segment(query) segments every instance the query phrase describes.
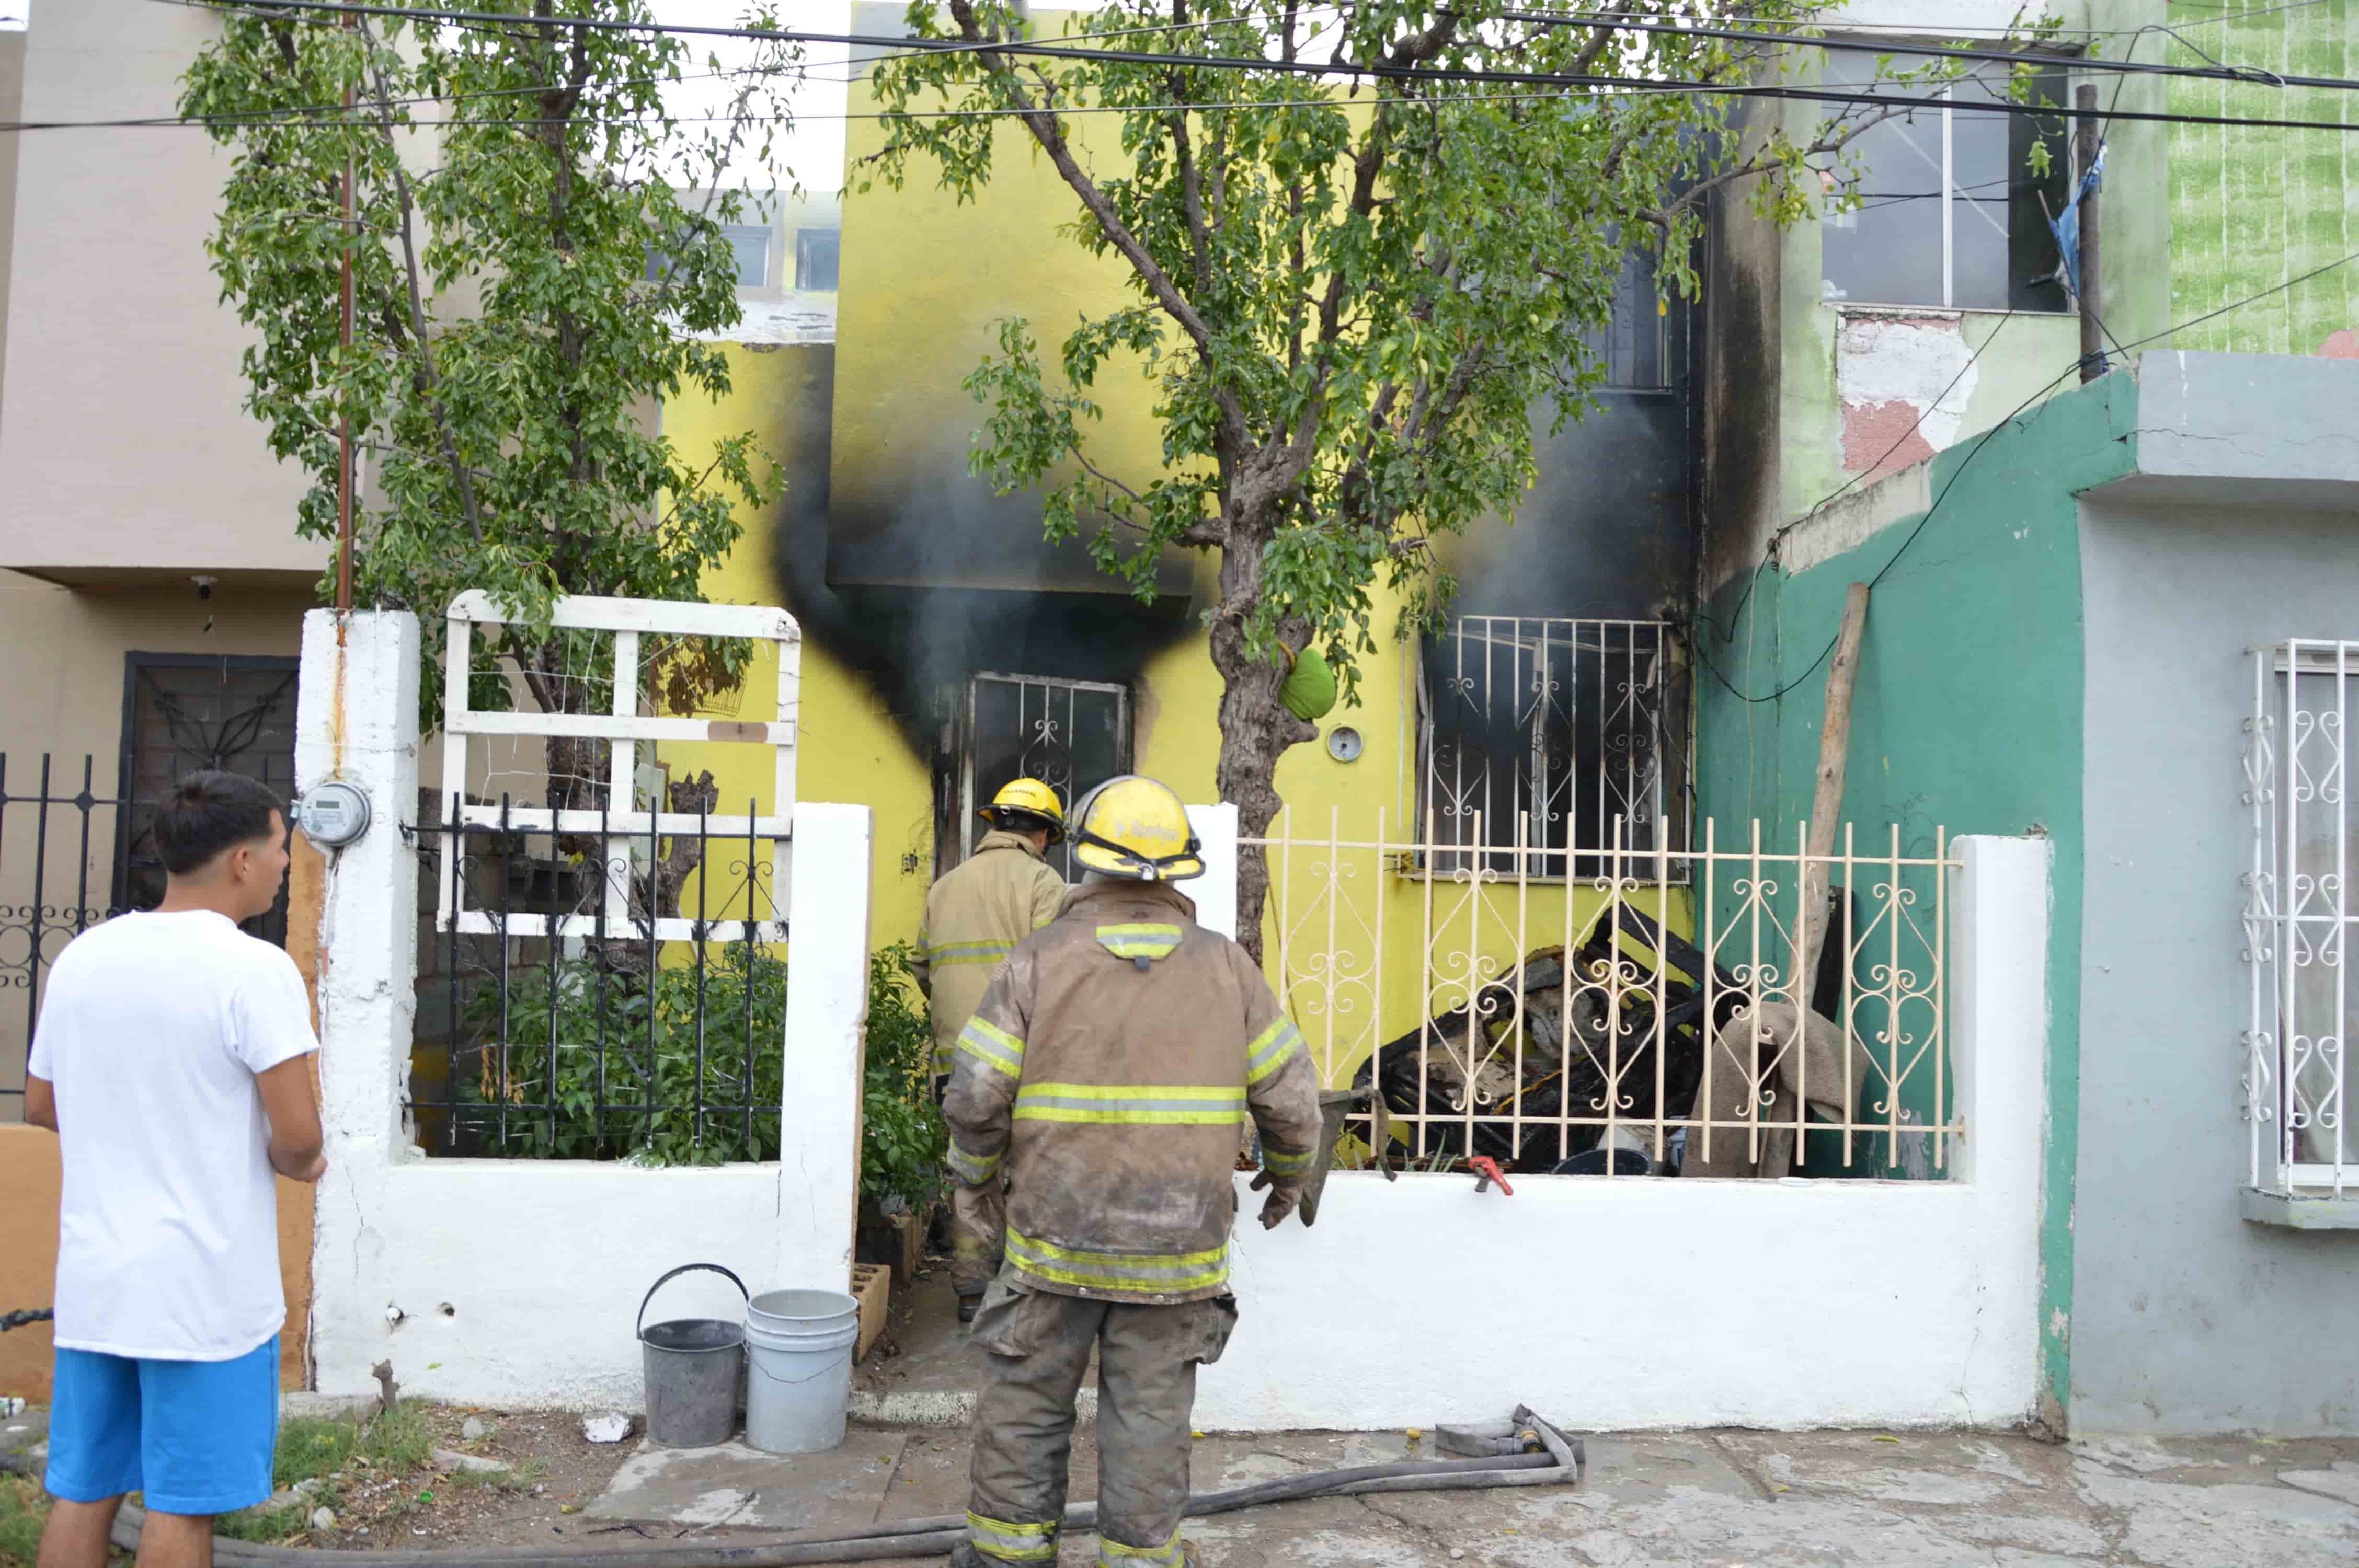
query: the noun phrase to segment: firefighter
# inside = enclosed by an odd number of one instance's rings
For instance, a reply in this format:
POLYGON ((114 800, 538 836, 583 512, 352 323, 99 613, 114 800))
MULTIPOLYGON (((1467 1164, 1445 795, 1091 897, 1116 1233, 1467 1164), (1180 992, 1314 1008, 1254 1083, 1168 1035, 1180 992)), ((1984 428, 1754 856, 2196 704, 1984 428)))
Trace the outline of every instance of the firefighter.
POLYGON ((1073 862, 1087 873, 1050 925, 1022 942, 959 1034, 946 1109, 954 1176, 970 1190, 1007 1179, 1004 1260, 973 1325, 988 1367, 975 1417, 969 1534, 954 1559, 963 1565, 1055 1563, 1076 1396, 1095 1346, 1099 1358, 1099 1563, 1118 1568, 1196 1563, 1179 1529, 1190 1489, 1190 1419, 1197 1365, 1218 1358, 1237 1316, 1226 1281, 1240 1126, 1249 1116, 1261 1134, 1265 1228, 1294 1211, 1321 1130, 1317 1078, 1305 1044, 1249 957, 1234 943, 1195 924, 1193 903, 1172 885, 1205 870, 1179 797, 1158 782, 1132 774, 1099 785, 1072 815, 1073 862))
MULTIPOLYGON (((1047 848, 1065 837, 1064 813, 1054 788, 1035 778, 1016 778, 977 813, 992 827, 969 859, 932 884, 919 936, 915 978, 930 1002, 935 1097, 940 1098, 952 1065, 953 1044, 986 989, 1019 941, 1053 920, 1067 886, 1044 859, 1047 848)), ((961 1323, 970 1322, 999 1262, 1000 1194, 995 1184, 972 1188, 953 1184, 951 1224, 952 1279, 961 1323)))

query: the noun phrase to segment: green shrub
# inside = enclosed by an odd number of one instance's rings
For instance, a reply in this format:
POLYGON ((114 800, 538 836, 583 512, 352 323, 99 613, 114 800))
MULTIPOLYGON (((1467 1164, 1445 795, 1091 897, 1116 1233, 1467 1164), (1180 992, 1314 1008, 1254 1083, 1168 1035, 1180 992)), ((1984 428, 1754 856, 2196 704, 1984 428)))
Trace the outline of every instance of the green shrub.
MULTIPOLYGON (((511 972, 504 1018, 497 988, 484 986, 469 999, 464 1016, 481 1047, 454 1062, 460 1125, 494 1152, 557 1159, 635 1160, 661 1166, 778 1160, 778 1119, 772 1108, 780 1102, 788 962, 741 943, 709 949, 705 964, 664 965, 653 979, 604 971, 590 955, 511 972), (696 1111, 701 1074, 707 1110, 696 1111)), ((862 1198, 873 1206, 922 1208, 939 1194, 947 1138, 928 1087, 930 1018, 911 976, 914 947, 896 942, 872 957, 864 1088, 862 1198)))
POLYGON ((894 943, 876 954, 872 968, 866 1036, 861 1197, 864 1204, 885 1213, 902 1207, 920 1212, 940 1195, 948 1134, 930 1093, 931 1024, 929 1009, 911 975, 915 948, 908 943, 894 943))

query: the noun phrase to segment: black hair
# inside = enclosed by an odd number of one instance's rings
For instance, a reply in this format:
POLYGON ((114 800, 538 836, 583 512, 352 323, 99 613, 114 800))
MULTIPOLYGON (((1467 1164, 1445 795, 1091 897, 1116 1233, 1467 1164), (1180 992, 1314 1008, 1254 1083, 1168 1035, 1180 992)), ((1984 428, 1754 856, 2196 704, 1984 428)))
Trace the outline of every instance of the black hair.
POLYGON ((273 832, 273 813, 283 814, 283 803, 271 792, 252 779, 226 772, 207 770, 185 775, 170 790, 158 809, 152 829, 153 844, 169 874, 189 875, 234 846, 266 838, 273 832))

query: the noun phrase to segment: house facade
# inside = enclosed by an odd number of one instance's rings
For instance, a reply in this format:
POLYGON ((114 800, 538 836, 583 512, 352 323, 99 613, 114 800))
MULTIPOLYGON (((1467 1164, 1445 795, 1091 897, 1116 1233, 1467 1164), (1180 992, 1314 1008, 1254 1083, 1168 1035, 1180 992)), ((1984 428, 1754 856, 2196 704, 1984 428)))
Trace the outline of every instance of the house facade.
MULTIPOLYGON (((2352 430, 2359 426, 2359 265, 2346 265, 2359 210, 2359 170, 2337 135, 2120 121, 2107 125, 2099 300, 2110 373, 2080 385, 2078 323, 2021 255, 2046 222, 2010 188, 2005 228, 1986 221, 1956 112, 1947 126, 1883 128, 1854 223, 1772 233, 1726 211, 1712 232, 1713 342, 1749 344, 1766 396, 1735 377, 1711 387, 1698 622, 1698 811, 1791 817, 1808 807, 1818 757, 1823 659, 1851 582, 1874 584, 1850 729, 1847 817, 1899 830, 2038 833, 2056 845, 2049 1130, 2041 1238, 2042 1418, 2058 1430, 2348 1432, 2359 1425, 2359 1381, 2324 1346, 2348 1339, 2353 1269, 2342 1137, 2340 663, 2359 553, 2352 430), (1875 271, 1854 245, 1877 226, 1903 227, 1875 271), (1997 271, 1986 295, 1971 293, 1971 235, 1997 271)), ((2359 49, 2343 20, 2270 8, 2092 5, 2061 19, 2099 57, 2200 65, 2203 50, 2265 71, 2345 75, 2359 49)), ((2104 107, 2224 117, 2340 117, 2330 94, 2091 71, 2104 107)))
MULTIPOLYGON (((2064 120, 1951 110, 1877 127, 1858 213, 1778 232, 1729 202, 1711 224, 1699 306, 1658 311, 1643 267, 1625 278, 1597 410, 1549 442, 1520 518, 1448 543, 1462 593, 1445 633, 1391 636, 1401 605, 1382 594, 1359 696, 1280 762, 1265 962, 1335 1087, 1415 1067, 1394 1123, 1404 1184, 1346 1171, 1353 1199, 1313 1238, 1245 1239, 1272 1337, 1207 1396, 1239 1423, 1396 1422, 1514 1379, 1601 1264, 1560 1238, 1605 1238, 1627 1291, 1583 1321, 1593 1361, 1636 1367, 1667 1333, 1709 1346, 1678 1378, 1617 1379, 1594 1407, 1602 1423, 2021 1421, 2079 1428, 2359 1430, 2359 1390, 2300 1347, 2348 1341, 2350 1242, 2339 1236, 2339 1064, 2321 1073, 2317 987, 2268 991, 2245 957, 2273 930, 2291 968, 2302 913, 2245 907, 2268 770, 2244 728, 2288 681, 2319 730, 2315 650, 2250 651, 2345 633, 2354 364, 2332 358, 2359 328, 2359 265, 2186 329, 2075 389, 2079 339, 2041 213, 2068 186, 2064 120), (1557 1182, 1560 1160, 1657 1171, 1737 1141, 1767 1174, 1754 1129, 1685 1116, 1722 1003, 1803 990, 1794 965, 1826 647, 1849 582, 1872 579, 1836 881, 1848 953, 1810 971, 1810 1000, 1843 1022, 1842 1087, 1794 1085, 1799 1161, 1787 1182, 1557 1182), (1359 1376, 1391 1332, 1303 1307, 1325 1272, 1378 1255, 1479 1261, 1534 1258, 1480 1360, 1386 1384, 1359 1376), (1821 1281, 1734 1336, 1683 1287, 1694 1255, 1821 1281), (1570 1065, 1576 1001, 1651 1020, 1581 1095, 1525 1062, 1548 1038, 1570 1065), (1488 1149, 1536 1173, 1527 1207, 1472 1211, 1459 1162, 1488 1149), (2297 1148, 2247 1119, 2256 1103, 2307 1118, 2297 1148), (2061 172, 2024 174, 2044 137, 2061 172)), ((1049 330, 1125 302, 1119 275, 1053 232, 1072 201, 1010 130, 1000 179, 971 205, 923 189, 756 204, 745 227, 731 396, 659 411, 683 450, 750 428, 785 468, 788 491, 705 584, 715 601, 788 607, 802 633, 790 688, 774 657, 701 719, 731 735, 791 711, 799 798, 867 806, 870 941, 914 939, 929 882, 972 848, 974 806, 1022 773, 1078 792, 1129 770, 1212 800, 1219 687, 1201 627, 1210 562, 1175 557, 1143 604, 966 470, 977 410, 961 385, 1012 314, 1049 330)), ((298 487, 239 410, 241 336, 202 263, 220 157, 198 132, 143 128, 20 141, 0 414, 0 624, 29 677, 0 694, 0 875, 72 838, 92 916, 137 901, 140 794, 200 759, 291 783, 302 626, 324 559, 290 529, 298 487), (48 753, 47 817, 27 809, 23 759, 48 753)), ((2108 139, 2104 310, 2114 341, 2129 345, 2333 260, 2359 193, 2283 136, 2124 123, 2108 139)), ((500 953, 544 966, 551 1078, 565 946, 515 946, 506 900, 564 899, 582 851, 453 827, 436 851, 424 801, 417 994, 384 1119, 459 1191, 495 1149, 449 1137, 463 1101, 529 1125, 527 1085, 482 1047, 481 975, 431 889, 498 902, 500 953)), ((120 115, 129 82, 162 113, 209 20, 127 0, 44 7, 27 43, 26 118, 120 115)), ((2148 21, 2218 26, 2234 58, 2348 76, 2316 16, 2193 16, 2124 2, 2060 16, 2060 46, 2161 51, 2148 21)), ((789 808, 762 747, 670 738, 635 753, 630 804, 710 774, 711 809, 747 822, 734 887, 761 891, 754 821, 789 808)), ((379 1335, 443 1334, 423 1392, 529 1394, 466 1379, 510 1357, 474 1325, 531 1315, 457 1295, 382 1329, 340 1308, 333 1366, 366 1366, 379 1335)), ((0 1127, 0 1240, 45 1255, 44 1145, 0 1127)), ((1937 13, 1849 7, 1853 39, 1996 35, 2012 9, 1955 0, 1937 13)), ((471 771, 456 810, 552 801, 551 763, 529 744, 471 771)), ((2274 100, 2244 84, 2128 78, 2120 105, 2252 115, 2274 100)), ((620 862, 688 917, 729 860, 715 850, 669 883, 654 834, 620 862)), ((1107 460, 1149 473, 1160 447, 1141 395, 1106 398, 1107 460)), ((2301 817, 2272 849, 2313 878, 2341 829, 2301 817)), ((45 1345, 9 1336, 0 1381, 38 1389, 45 1345)), ((1859 56, 1811 50, 1797 68, 1843 81, 1859 56)), ((861 4, 852 31, 898 33, 898 7, 861 4)), ((878 122, 853 119, 846 169, 881 145, 878 122)), ((2043 81, 2064 102, 2081 80, 2061 47, 2043 81)), ((602 1162, 598 1190, 659 1178, 602 1162)), ((1775 1089, 1756 1056, 1736 1103, 1775 1089)), ((647 960, 650 987, 701 943, 647 960)), ((313 1243, 290 1227, 291 1293, 313 1243)), ((0 1089, 22 1057, 0 1032, 0 1089)))

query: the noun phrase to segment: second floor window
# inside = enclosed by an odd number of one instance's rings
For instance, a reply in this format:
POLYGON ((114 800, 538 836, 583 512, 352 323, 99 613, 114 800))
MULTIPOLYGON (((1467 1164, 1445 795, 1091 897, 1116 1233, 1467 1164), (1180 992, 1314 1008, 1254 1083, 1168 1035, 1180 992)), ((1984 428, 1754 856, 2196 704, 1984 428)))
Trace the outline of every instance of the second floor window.
MULTIPOLYGON (((1905 97, 1945 96, 1958 107, 1920 108, 1869 127, 1850 147, 1863 167, 1854 211, 1824 220, 1821 293, 1828 301, 1973 309, 2064 310, 2066 291, 2052 280, 2057 253, 2043 211, 2060 211, 2069 181, 2069 135, 2064 114, 2027 115, 1973 108, 2006 97, 2004 67, 1985 66, 1983 73, 1951 85, 1887 85, 1880 91, 1905 97), (2047 144, 2049 172, 2036 176, 2031 162, 2034 143, 2047 144)), ((1830 52, 1823 79, 1829 87, 1870 91, 1875 81, 1875 56, 1830 52)), ((2033 103, 2061 104, 2069 91, 2062 70, 2042 70, 2034 80, 2033 103)), ((1854 114, 1872 116, 1877 111, 1854 104, 1854 114)))

